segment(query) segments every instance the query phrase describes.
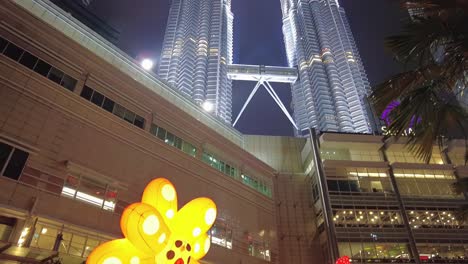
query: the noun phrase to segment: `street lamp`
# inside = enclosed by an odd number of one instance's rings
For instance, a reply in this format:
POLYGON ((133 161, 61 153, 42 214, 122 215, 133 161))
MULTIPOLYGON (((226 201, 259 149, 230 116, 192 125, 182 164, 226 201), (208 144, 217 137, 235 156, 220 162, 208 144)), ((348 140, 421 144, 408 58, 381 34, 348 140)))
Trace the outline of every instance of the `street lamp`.
POLYGON ((214 107, 214 106, 211 102, 207 101, 205 101, 202 105, 203 109, 208 112, 209 112, 213 111, 214 107))
POLYGON ((154 62, 150 59, 146 58, 141 61, 141 64, 142 68, 148 71, 149 71, 153 68, 154 64, 154 62))

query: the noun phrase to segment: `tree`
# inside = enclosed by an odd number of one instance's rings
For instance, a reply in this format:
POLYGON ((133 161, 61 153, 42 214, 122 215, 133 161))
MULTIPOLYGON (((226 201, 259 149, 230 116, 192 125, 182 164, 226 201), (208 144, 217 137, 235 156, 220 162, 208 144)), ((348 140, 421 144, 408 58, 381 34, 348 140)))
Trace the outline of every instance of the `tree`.
POLYGON ((468 160, 468 107, 460 102, 459 96, 468 91, 468 0, 399 0, 403 9, 415 15, 405 20, 402 33, 386 38, 386 46, 394 55, 395 59, 405 65, 405 71, 376 86, 370 98, 378 113, 383 113, 388 106, 392 106, 388 119, 388 133, 387 138, 393 136, 400 137, 409 127, 414 132, 409 134, 407 147, 417 156, 428 163, 431 159, 433 146, 436 141, 441 149, 446 145, 447 141, 454 138, 461 138, 465 140, 465 165, 468 160))

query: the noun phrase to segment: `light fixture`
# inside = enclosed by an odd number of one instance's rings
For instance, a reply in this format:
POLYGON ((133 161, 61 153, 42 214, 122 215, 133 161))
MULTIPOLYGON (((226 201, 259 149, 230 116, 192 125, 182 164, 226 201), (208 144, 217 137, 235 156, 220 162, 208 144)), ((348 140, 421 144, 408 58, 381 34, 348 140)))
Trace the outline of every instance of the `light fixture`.
POLYGON ((150 59, 146 58, 142 60, 141 63, 142 68, 148 71, 149 71, 153 68, 154 64, 154 62, 150 59))
POLYGON ((209 112, 213 111, 214 107, 213 103, 209 102, 210 101, 205 101, 202 105, 202 106, 205 111, 209 112))

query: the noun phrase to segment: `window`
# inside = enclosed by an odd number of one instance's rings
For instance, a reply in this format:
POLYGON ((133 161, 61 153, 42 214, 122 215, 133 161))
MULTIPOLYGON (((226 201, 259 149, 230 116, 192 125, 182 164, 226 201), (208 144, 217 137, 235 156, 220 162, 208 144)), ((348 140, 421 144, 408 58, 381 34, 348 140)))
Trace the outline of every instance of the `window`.
POLYGON ((61 85, 67 89, 71 91, 73 91, 75 88, 77 81, 68 75, 65 74, 60 84, 61 85))
MULTIPOLYGON (((145 120, 144 118, 138 115, 122 106, 114 102, 114 101, 100 93, 85 85, 80 95, 83 98, 91 102, 97 106, 102 108, 107 111, 136 126, 143 129, 144 128, 145 120)), ((77 83, 73 83, 73 87, 74 85, 77 83)))
MULTIPOLYGON (((99 245, 104 242, 102 238, 98 238, 97 236, 93 236, 82 232, 77 232, 73 230, 65 229, 62 233, 62 240, 59 247, 59 252, 67 254, 85 258, 99 245)), ((36 225, 34 234, 31 243, 31 247, 44 249, 48 250, 52 250, 54 246, 56 240, 61 228, 42 224, 41 222, 36 225)))
POLYGON ((423 196, 438 197, 436 196, 455 199, 459 199, 463 196, 457 193, 453 190, 452 185, 456 180, 452 170, 424 170, 402 169, 395 169, 394 172, 400 192, 402 196, 425 197, 423 196))
POLYGON ((217 170, 231 177, 235 178, 237 175, 237 169, 236 169, 231 165, 223 161, 218 159, 211 154, 205 152, 204 151, 202 160, 206 163, 210 165, 217 170))
POLYGON ((81 97, 86 99, 87 100, 91 100, 92 94, 93 94, 93 90, 87 86, 85 85, 80 95, 81 97))
POLYGON ((105 98, 102 108, 106 110, 107 111, 112 113, 114 109, 115 102, 108 98, 105 98))
POLYGON ((197 156, 196 155, 197 149, 191 144, 185 141, 177 136, 158 126, 154 124, 152 124, 150 129, 150 133, 158 138, 162 140, 167 144, 177 148, 188 154, 193 157, 197 156))
POLYGON ((232 229, 228 228, 225 224, 215 223, 211 229, 210 233, 211 241, 214 244, 230 249, 232 249, 232 236, 233 234, 232 229))
POLYGON ((0 175, 14 180, 18 180, 22 172, 27 160, 29 153, 13 147, 3 143, 0 143, 0 175))
POLYGON ((400 212, 397 208, 383 209, 359 207, 349 208, 344 208, 340 209, 336 208, 333 209, 333 219, 335 226, 340 227, 386 227, 403 228, 403 221, 400 212))
POLYGON ((20 60, 18 61, 24 66, 25 66, 30 69, 34 69, 35 66, 38 60, 38 58, 28 52, 25 51, 22 56, 20 60))
POLYGON ((49 70, 48 79, 49 79, 58 84, 60 84, 64 75, 65 74, 61 71, 55 68, 51 68, 50 72, 49 70))
POLYGON ((3 53, 4 50, 8 44, 8 43, 9 42, 4 39, 0 37, 0 53, 3 53))
POLYGON ((245 174, 241 174, 241 179, 244 184, 271 198, 271 189, 267 184, 256 178, 249 176, 245 174))
POLYGON ((250 241, 248 251, 249 249, 249 255, 269 261, 271 260, 271 257, 268 243, 259 241, 250 241))
POLYGON ((16 61, 19 59, 24 51, 24 50, 11 43, 10 42, 4 51, 4 55, 5 55, 10 58, 16 61))
POLYGON ((56 83, 62 86, 68 90, 73 91, 77 82, 77 80, 66 74, 62 71, 52 66, 46 62, 37 58, 37 57, 19 47, 12 43, 0 37, 0 53, 2 53, 6 56, 18 62, 24 66, 30 69, 56 83))
POLYGON ((445 208, 427 208, 423 209, 419 208, 413 209, 407 209, 408 220, 410 224, 413 229, 429 228, 444 229, 456 229, 465 228, 468 226, 468 222, 465 220, 463 215, 453 209, 445 208))
POLYGON ((40 74, 45 77, 47 77, 49 72, 52 67, 47 63, 41 60, 39 60, 36 65, 34 69, 34 71, 40 74))
POLYGON ((409 252, 409 245, 401 243, 385 243, 379 242, 375 243, 345 242, 338 243, 339 252, 341 256, 348 256, 355 262, 361 263, 362 262, 378 262, 376 263, 385 262, 396 262, 398 263, 407 262, 410 257, 409 252), (370 261, 370 259, 375 259, 375 261, 370 261))
POLYGON ((108 211, 114 211, 117 200, 116 198, 117 194, 117 189, 106 183, 82 176, 69 176, 66 180, 61 195, 96 206, 108 211))
POLYGON ((100 107, 102 106, 104 100, 104 96, 98 92, 94 91, 93 96, 92 94, 91 102, 100 107))

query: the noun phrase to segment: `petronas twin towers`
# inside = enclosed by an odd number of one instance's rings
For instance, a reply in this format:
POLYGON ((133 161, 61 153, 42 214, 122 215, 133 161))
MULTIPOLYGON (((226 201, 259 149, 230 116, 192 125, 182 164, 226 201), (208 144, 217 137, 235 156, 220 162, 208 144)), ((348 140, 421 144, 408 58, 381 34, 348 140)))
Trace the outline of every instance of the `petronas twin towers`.
MULTIPOLYGON (((297 135, 305 135, 312 126, 321 131, 329 131, 359 133, 371 133, 370 114, 366 106, 365 99, 370 88, 350 27, 343 9, 336 0, 280 0, 283 16, 283 31, 289 67, 297 71, 297 80, 291 84, 293 113, 297 135)), ((214 106, 214 114, 227 123, 232 123, 232 82, 228 77, 228 65, 232 65, 233 41, 233 15, 231 11, 231 0, 173 0, 166 30, 158 75, 176 89, 200 104, 209 103, 214 106)))

